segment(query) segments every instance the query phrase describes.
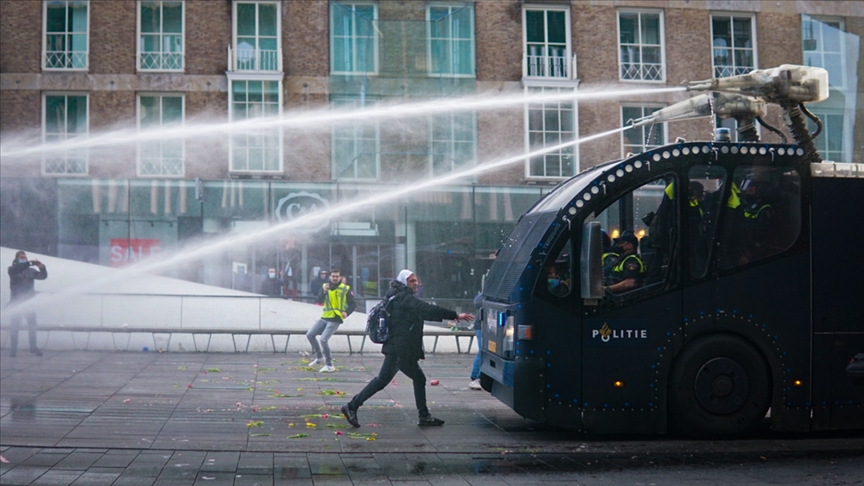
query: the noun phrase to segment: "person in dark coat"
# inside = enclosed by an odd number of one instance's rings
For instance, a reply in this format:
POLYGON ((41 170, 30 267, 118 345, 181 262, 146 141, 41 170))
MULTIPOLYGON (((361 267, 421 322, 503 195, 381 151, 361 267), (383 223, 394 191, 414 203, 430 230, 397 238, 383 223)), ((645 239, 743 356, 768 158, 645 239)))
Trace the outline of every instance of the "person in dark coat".
MULTIPOLYGON (((10 282, 10 306, 15 306, 35 296, 34 280, 45 280, 48 276, 46 266, 38 260, 28 260, 25 251, 18 251, 8 271, 10 282)), ((37 347, 36 320, 36 314, 31 311, 19 313, 12 309, 12 313, 10 325, 10 356, 14 357, 17 353, 19 328, 22 320, 26 318, 28 325, 30 352, 38 356, 42 356, 42 351, 37 347)))
POLYGON ((407 269, 401 271, 396 280, 391 283, 384 298, 394 297, 390 305, 390 317, 388 321, 390 336, 382 345, 382 352, 385 358, 378 375, 367 384, 361 392, 340 409, 350 424, 355 427, 360 427, 356 412, 369 398, 389 384, 399 370, 413 380, 415 401, 419 415, 418 426, 441 426, 445 421, 433 417, 427 408, 425 386, 426 378, 417 361, 425 358, 422 344, 424 320, 435 321, 450 319, 473 320, 475 316, 465 313, 460 313, 424 302, 414 295, 420 281, 413 272, 407 269))

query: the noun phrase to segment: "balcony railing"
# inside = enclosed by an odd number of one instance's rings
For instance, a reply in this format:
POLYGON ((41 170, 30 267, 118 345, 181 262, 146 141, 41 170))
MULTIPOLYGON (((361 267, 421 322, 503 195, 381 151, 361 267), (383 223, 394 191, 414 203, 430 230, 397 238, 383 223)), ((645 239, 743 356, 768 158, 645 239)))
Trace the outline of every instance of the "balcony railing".
POLYGON ((168 70, 183 70, 184 66, 184 57, 182 53, 141 52, 139 56, 139 70, 146 70, 163 71, 168 70))
POLYGON ((229 45, 228 50, 228 61, 229 71, 264 72, 282 72, 282 54, 281 49, 271 50, 267 50, 243 48, 233 48, 229 45))
POLYGON ((56 69, 83 70, 88 68, 88 61, 89 59, 88 52, 76 51, 45 51, 43 54, 43 69, 56 69))
POLYGON ((663 73, 662 64, 656 63, 621 63, 621 79, 624 80, 663 81, 663 73))
POLYGON ((576 66, 576 55, 571 56, 563 52, 559 54, 543 55, 536 55, 526 54, 523 59, 523 71, 527 77, 538 78, 569 79, 577 79, 576 66))

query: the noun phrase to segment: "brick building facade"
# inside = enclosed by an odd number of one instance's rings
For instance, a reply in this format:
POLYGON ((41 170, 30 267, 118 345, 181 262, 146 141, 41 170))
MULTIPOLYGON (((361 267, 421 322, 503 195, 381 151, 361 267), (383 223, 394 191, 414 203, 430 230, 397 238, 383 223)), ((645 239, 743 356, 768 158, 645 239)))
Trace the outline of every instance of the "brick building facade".
MULTIPOLYGON (((675 87, 682 82, 788 64, 814 64, 828 69, 832 76, 832 100, 813 110, 827 121, 821 148, 826 159, 864 161, 864 131, 857 122, 864 76, 859 39, 864 30, 864 4, 857 2, 793 2, 716 0, 516 1, 482 0, 467 2, 280 0, 22 0, 0 2, 0 131, 3 135, 4 245, 22 246, 36 238, 42 242, 35 250, 106 264, 113 235, 77 232, 63 225, 65 220, 99 224, 125 218, 128 240, 156 216, 180 228, 180 218, 194 218, 187 235, 170 230, 167 247, 193 234, 226 232, 237 219, 271 223, 282 194, 320 190, 332 201, 352 183, 364 190, 440 175, 524 154, 545 146, 616 129, 628 120, 691 96, 684 92, 650 93, 527 105, 502 102, 527 93, 582 93, 675 87), (57 212, 55 227, 47 235, 16 225, 13 216, 30 197, 16 193, 17 180, 43 180, 60 208, 67 192, 86 191, 94 202, 68 218, 57 212), (303 124, 334 109, 369 108, 458 97, 502 99, 501 106, 471 111, 303 124), (173 142, 135 139, 140 126, 169 127, 223 125, 223 129, 173 142), (60 155, 19 149, 49 141, 106 136, 114 142, 60 155), (224 131, 224 124, 268 114, 294 117, 302 123, 268 127, 255 134, 224 131), (207 214, 209 201, 203 200, 199 212, 177 213, 177 201, 191 197, 195 178, 203 180, 218 214, 207 214), (238 186, 239 201, 263 200, 253 214, 228 212, 238 186), (126 186, 126 210, 107 213, 109 193, 121 197, 126 186), (132 200, 136 183, 151 200, 139 215, 132 200)), ((470 208, 445 209, 441 218, 424 217, 445 227, 449 220, 489 223, 432 241, 444 246, 469 238, 468 259, 489 254, 501 239, 477 236, 492 229, 498 235, 550 186, 592 165, 676 139, 710 138, 714 121, 707 118, 612 135, 459 180, 453 193, 429 201, 457 201, 461 190, 471 190, 470 208), (493 211, 506 191, 509 207, 493 211), (513 204, 516 192, 526 200, 513 204)), ((412 216, 381 208, 370 218, 348 219, 375 237, 364 243, 374 246, 377 279, 391 278, 394 267, 442 260, 420 254, 408 223, 412 216)), ((351 274, 359 278, 356 235, 344 239, 335 222, 327 238, 329 249, 315 256, 304 246, 304 270, 340 262, 332 245, 351 245, 351 274)), ((279 250, 251 249, 244 258, 253 269, 279 263, 279 250)), ((226 285, 225 277, 197 277, 188 278, 226 285)), ((778 112, 772 111, 766 122, 782 127, 778 112)), ((764 140, 777 139, 764 130, 764 140)))

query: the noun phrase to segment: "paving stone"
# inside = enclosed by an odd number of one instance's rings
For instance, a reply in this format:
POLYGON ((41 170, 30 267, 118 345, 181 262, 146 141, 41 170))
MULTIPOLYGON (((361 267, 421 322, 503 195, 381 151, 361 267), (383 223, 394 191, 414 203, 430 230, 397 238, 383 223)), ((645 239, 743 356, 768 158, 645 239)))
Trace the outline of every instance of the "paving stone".
POLYGON ((65 457, 54 467, 58 469, 62 469, 85 470, 89 468, 104 455, 104 452, 83 452, 76 450, 65 457))
POLYGON ((141 476, 129 475, 124 473, 114 482, 112 486, 151 486, 156 480, 156 478, 152 476, 148 477, 141 476))
POLYGON ((272 453, 256 452, 242 452, 237 467, 237 474, 258 474, 273 475, 274 462, 272 453))
POLYGON ((234 482, 234 486, 273 486, 273 475, 253 474, 236 474, 234 482))
POLYGON ((49 468, 38 466, 22 466, 18 466, 13 468, 0 475, 0 482, 4 486, 26 486, 47 472, 49 468))
POLYGON ((83 474, 83 471, 67 470, 50 470, 31 483, 31 486, 67 486, 71 484, 83 474))
POLYGON ((73 486, 111 486, 114 482, 121 474, 123 470, 117 469, 112 470, 100 468, 96 468, 85 471, 73 484, 73 486))
POLYGON ((129 451, 123 450, 110 450, 92 465, 96 467, 119 467, 124 468, 130 465, 136 458, 140 451, 134 450, 129 451))
POLYGON ((56 465, 64 459, 69 454, 54 454, 46 453, 43 451, 42 451, 28 458, 22 462, 22 465, 37 466, 44 466, 51 467, 56 465))
POLYGON ((236 472, 240 456, 240 452, 208 452, 202 465, 201 466, 200 471, 205 472, 228 472, 232 473, 236 472))

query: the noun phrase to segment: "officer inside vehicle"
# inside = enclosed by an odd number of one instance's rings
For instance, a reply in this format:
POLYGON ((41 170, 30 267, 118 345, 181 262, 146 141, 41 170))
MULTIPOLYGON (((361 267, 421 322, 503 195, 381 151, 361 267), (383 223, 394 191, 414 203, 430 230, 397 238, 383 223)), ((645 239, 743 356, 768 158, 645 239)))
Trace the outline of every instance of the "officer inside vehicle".
POLYGON ((615 265, 606 281, 606 285, 603 290, 616 294, 637 288, 642 285, 646 271, 645 266, 641 259, 636 253, 640 242, 633 232, 628 230, 621 234, 614 242, 617 248, 621 259, 617 265, 615 265))

